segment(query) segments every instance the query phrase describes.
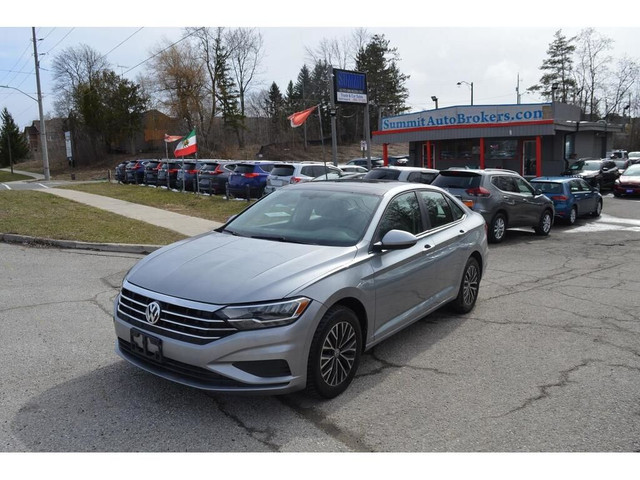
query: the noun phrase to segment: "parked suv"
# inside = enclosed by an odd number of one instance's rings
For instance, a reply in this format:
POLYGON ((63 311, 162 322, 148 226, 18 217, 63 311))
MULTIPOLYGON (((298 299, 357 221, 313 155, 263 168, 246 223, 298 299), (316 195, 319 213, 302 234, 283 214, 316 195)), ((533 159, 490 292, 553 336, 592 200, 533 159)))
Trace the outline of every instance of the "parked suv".
POLYGON ((621 175, 615 161, 611 159, 590 159, 588 160, 580 160, 570 165, 568 169, 563 172, 562 176, 577 176, 583 178, 591 185, 595 187, 612 189, 616 179, 621 175))
POLYGON ((392 180, 415 183, 431 184, 437 176, 439 172, 438 170, 418 167, 396 166, 389 166, 385 167, 376 167, 369 171, 364 175, 363 179, 369 179, 392 180))
POLYGON ((157 185, 158 169, 161 163, 159 160, 152 160, 147 163, 144 168, 143 179, 143 183, 149 185, 157 185))
POLYGON ((258 198, 262 196, 266 185, 266 179, 276 163, 271 161, 256 161, 254 162, 246 162, 238 163, 233 172, 229 175, 228 186, 229 194, 238 197, 243 197, 258 198))
POLYGON ((199 172, 199 190, 201 193, 216 194, 224 194, 226 191, 226 186, 229 176, 234 170, 237 163, 230 161, 220 161, 216 164, 212 163, 204 165, 199 172))
POLYGON ((180 162, 171 162, 163 161, 160 166, 158 170, 157 183, 158 186, 162 186, 170 188, 176 188, 176 184, 177 174, 180 167, 180 162))
POLYGON ((136 160, 128 163, 125 168, 126 176, 126 183, 132 183, 139 184, 143 182, 144 172, 145 165, 148 163, 148 160, 136 160))
POLYGON ((488 226, 488 238, 491 243, 498 243, 502 241, 508 228, 512 228, 532 226, 538 235, 548 235, 552 227, 555 213, 553 202, 539 190, 535 190, 526 180, 516 173, 508 170, 496 169, 461 169, 451 168, 440 172, 432 184, 448 191, 459 198, 473 210, 483 215, 488 226))
POLYGON ((176 182, 176 188, 180 190, 187 190, 194 191, 197 187, 196 180, 197 170, 199 166, 197 160, 186 160, 183 162, 179 163, 180 167, 177 173, 176 182))
POLYGON ((275 165, 267 177, 264 194, 272 193, 276 189, 289 184, 298 183, 312 180, 312 179, 332 172, 336 174, 340 174, 340 169, 331 165, 326 165, 322 163, 301 162, 299 163, 284 163, 275 165))

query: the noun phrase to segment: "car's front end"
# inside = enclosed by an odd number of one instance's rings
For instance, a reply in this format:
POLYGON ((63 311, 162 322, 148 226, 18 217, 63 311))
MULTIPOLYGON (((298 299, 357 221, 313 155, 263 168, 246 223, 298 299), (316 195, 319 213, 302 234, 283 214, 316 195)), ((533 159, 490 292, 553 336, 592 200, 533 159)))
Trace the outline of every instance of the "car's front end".
POLYGON ((640 195, 640 165, 631 165, 614 183, 613 192, 615 196, 633 196, 640 195))

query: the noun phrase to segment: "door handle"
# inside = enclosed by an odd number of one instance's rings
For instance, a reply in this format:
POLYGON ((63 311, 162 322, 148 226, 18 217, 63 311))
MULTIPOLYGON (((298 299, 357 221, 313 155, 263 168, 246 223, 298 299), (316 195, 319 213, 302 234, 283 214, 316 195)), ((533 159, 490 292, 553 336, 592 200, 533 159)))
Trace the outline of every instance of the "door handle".
POLYGON ((432 247, 433 246, 429 244, 425 244, 424 247, 425 250, 431 249, 432 247))

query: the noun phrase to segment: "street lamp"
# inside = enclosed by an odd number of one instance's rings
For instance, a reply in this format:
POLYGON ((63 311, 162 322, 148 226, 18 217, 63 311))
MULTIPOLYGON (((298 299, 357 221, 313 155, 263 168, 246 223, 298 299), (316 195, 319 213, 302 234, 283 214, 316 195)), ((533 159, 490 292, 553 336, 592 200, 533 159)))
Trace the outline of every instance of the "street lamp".
POLYGON ((431 100, 435 102, 435 109, 438 109, 438 98, 435 96, 431 96, 431 100))
POLYGON ((471 99, 471 106, 473 106, 474 98, 474 86, 473 82, 460 81, 456 83, 459 87, 461 84, 465 84, 470 87, 471 99))
POLYGON ((43 165, 45 181, 50 179, 49 172, 48 149, 46 137, 46 132, 44 122, 44 118, 42 112, 42 105, 41 101, 23 91, 18 88, 5 85, 0 85, 0 88, 3 88, 15 90, 33 100, 39 105, 39 111, 41 139, 41 142, 43 165))

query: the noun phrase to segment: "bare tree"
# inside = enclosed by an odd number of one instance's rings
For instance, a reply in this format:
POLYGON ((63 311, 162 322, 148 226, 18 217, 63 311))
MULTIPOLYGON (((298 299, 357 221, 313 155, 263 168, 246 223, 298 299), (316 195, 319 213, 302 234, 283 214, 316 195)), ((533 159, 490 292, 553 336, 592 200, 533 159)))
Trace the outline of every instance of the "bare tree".
POLYGON ((184 42, 159 49, 149 64, 148 68, 149 76, 155 86, 155 91, 159 98, 160 104, 173 115, 185 121, 189 129, 196 126, 202 130, 203 112, 207 104, 207 94, 205 73, 197 51, 191 43, 184 42))
POLYGON ((111 67, 104 56, 88 45, 82 44, 76 47, 70 47, 65 49, 54 57, 52 64, 54 83, 54 88, 57 98, 55 105, 55 110, 57 115, 67 117, 73 108, 73 99, 74 95, 77 91, 79 85, 84 84, 89 84, 96 74, 111 67))
POLYGON ((608 64, 613 60, 607 52, 612 49, 613 40, 598 33, 592 28, 588 28, 581 31, 577 38, 578 45, 576 51, 579 59, 576 70, 576 78, 580 104, 584 112, 589 114, 592 121, 598 115, 603 97, 604 83, 609 74, 608 64))
POLYGON ((323 39, 318 46, 314 49, 307 47, 305 49, 307 56, 311 63, 316 64, 323 62, 336 68, 349 69, 353 67, 358 49, 357 39, 357 35, 352 37, 343 37, 340 39, 323 39))
POLYGON ((638 63, 625 56, 617 60, 615 68, 609 77, 608 82, 604 89, 605 97, 605 118, 612 114, 620 114, 622 109, 628 105, 631 109, 631 104, 630 99, 633 88, 637 84, 637 80, 640 70, 638 63))
POLYGON ((239 92, 240 108, 241 114, 245 116, 245 100, 246 94, 259 71, 259 69, 263 55, 263 39, 261 34, 256 28, 239 28, 228 32, 225 38, 229 54, 229 58, 234 77, 235 82, 239 92))

